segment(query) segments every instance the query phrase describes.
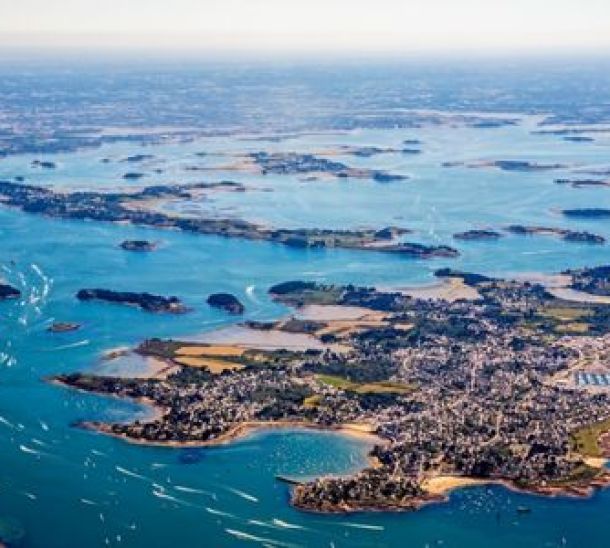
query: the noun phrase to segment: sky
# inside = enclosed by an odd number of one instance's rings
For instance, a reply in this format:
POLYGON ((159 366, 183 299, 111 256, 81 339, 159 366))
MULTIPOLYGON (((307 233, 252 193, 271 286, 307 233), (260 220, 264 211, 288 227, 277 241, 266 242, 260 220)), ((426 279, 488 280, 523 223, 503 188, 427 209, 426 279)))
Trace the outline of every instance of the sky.
POLYGON ((610 52, 610 0, 0 0, 0 48, 26 48, 47 47, 76 48, 190 50, 238 52, 306 53, 331 52, 408 53, 474 51, 519 51, 542 52, 556 50, 610 52))

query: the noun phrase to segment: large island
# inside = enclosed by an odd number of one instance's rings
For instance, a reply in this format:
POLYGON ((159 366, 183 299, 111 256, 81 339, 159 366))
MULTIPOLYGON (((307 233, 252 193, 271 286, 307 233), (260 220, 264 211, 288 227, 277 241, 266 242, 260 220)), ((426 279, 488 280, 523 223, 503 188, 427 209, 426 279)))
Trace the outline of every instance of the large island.
POLYGON ((400 227, 387 227, 379 229, 320 229, 316 228, 296 229, 273 228, 234 218, 192 217, 169 214, 162 211, 161 205, 167 201, 178 200, 188 200, 197 195, 222 189, 242 189, 240 185, 231 182, 203 183, 188 185, 165 185, 145 187, 137 191, 121 193, 87 192, 57 192, 47 188, 0 180, 0 204, 15 207, 29 213, 35 213, 59 218, 116 222, 167 229, 173 229, 200 234, 268 241, 299 248, 341 248, 393 253, 409 257, 423 258, 440 257, 456 257, 460 252, 447 245, 430 245, 403 241, 402 237, 411 231, 400 227))
MULTIPOLYGON (((56 377, 53 381, 79 389, 130 398, 152 404, 159 411, 153 419, 128 423, 83 422, 82 426, 138 443, 177 446, 202 446, 228 442, 253 428, 287 426, 356 430, 376 435, 370 466, 350 477, 325 477, 295 486, 291 502, 300 509, 327 512, 379 509, 415 509, 428 502, 442 500, 449 489, 473 483, 492 482, 537 494, 585 496, 610 481, 603 459, 607 450, 604 435, 610 431, 610 396, 600 387, 581 387, 574 379, 594 363, 601 369, 610 348, 610 305, 558 299, 538 283, 505 280, 443 268, 436 275, 468 289, 466 298, 452 300, 411 298, 404 291, 298 281, 283 282, 270 288, 271 297, 295 309, 293 316, 274 322, 251 322, 246 329, 265 332, 268 340, 278 337, 276 348, 255 346, 152 339, 143 342, 135 351, 166 363, 165 374, 142 378, 107 377, 76 373, 56 377), (286 336, 303 335, 316 344, 286 349, 286 336)), ((563 273, 571 287, 607 292, 609 267, 563 273)))

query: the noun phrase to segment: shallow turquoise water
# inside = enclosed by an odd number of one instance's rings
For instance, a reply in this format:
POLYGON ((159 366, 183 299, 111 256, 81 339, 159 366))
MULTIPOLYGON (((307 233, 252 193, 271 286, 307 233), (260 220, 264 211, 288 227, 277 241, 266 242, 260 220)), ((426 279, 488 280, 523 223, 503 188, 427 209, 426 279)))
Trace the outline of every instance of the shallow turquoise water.
MULTIPOLYGON (((181 464, 179 450, 139 447, 73 428, 69 424, 83 418, 125 420, 145 410, 121 401, 73 392, 41 382, 46 375, 82 369, 100 370, 99 356, 104 350, 136 343, 146 337, 192 335, 231 323, 231 318, 203 304, 210 291, 231 290, 246 302, 248 319, 275 318, 286 310, 268 299, 265 292, 272 283, 297 278, 384 285, 431 282, 433 270, 446 265, 485 273, 554 272, 570 267, 608 262, 607 246, 568 244, 552 238, 506 237, 497 242, 459 242, 462 257, 452 260, 416 261, 384 254, 330 250, 298 250, 261 242, 247 242, 121 226, 52 220, 1 209, 0 214, 0 256, 5 278, 25 291, 22 301, 1 303, 0 436, 0 536, 2 516, 15 517, 25 530, 23 546, 46 547, 113 545, 140 546, 235 546, 250 542, 324 546, 489 546, 492 538, 494 546, 608 546, 604 531, 610 504, 610 492, 604 491, 588 501, 552 500, 517 495, 498 488, 474 488, 455 493, 448 504, 433 506, 414 514, 368 514, 327 517, 296 512, 287 505, 288 489, 274 480, 275 473, 298 475, 347 471, 365 463, 363 443, 331 434, 294 431, 259 434, 231 446, 200 451, 196 464, 181 464), (95 303, 78 303, 73 296, 79 288, 96 286, 180 295, 194 311, 184 316, 150 315, 137 310, 95 303), (152 254, 129 254, 116 247, 124 238, 160 239, 161 248, 152 254), (53 336, 44 330, 52 319, 84 323, 80 331, 53 336), (514 508, 523 503, 534 509, 530 515, 518 516, 514 508)), ((413 131, 359 132, 345 136, 311 136, 274 144, 212 139, 192 144, 141 148, 124 145, 60 156, 58 171, 30 171, 28 156, 0 161, 0 178, 24 174, 30 183, 111 188, 124 185, 119 173, 140 167, 99 163, 99 159, 149 151, 178 165, 163 174, 144 178, 141 183, 227 178, 244 181, 249 186, 274 188, 272 193, 215 194, 207 207, 283 226, 380 226, 397 223, 416 230, 409 240, 451 243, 451 234, 458 230, 515 223, 578 227, 610 237, 608 221, 566 221, 555 210, 563 207, 610 206, 610 189, 574 189, 551 182, 565 172, 507 173, 488 169, 440 168, 441 161, 515 158, 586 165, 608 163, 608 143, 570 144, 548 136, 530 136, 527 123, 520 127, 485 130, 439 128, 413 131), (342 158, 348 164, 371 166, 411 175, 411 180, 386 186, 365 181, 301 183, 290 177, 256 177, 227 173, 184 180, 181 160, 191 163, 194 151, 258 149, 313 150, 340 142, 393 146, 412 136, 422 139, 424 153, 418 157, 387 155, 368 159, 342 158)))

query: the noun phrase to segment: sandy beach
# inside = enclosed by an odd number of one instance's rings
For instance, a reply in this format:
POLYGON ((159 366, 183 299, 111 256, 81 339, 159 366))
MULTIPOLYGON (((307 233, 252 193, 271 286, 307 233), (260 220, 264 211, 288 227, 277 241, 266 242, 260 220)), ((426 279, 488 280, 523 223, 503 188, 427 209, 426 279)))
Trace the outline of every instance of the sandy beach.
POLYGON ((449 494, 453 490, 466 487, 488 485, 488 484, 499 483, 498 481, 473 478, 460 476, 442 475, 427 478, 423 484, 423 488, 429 493, 434 495, 445 496, 449 494))
POLYGON ((387 288, 379 288, 385 290, 396 291, 416 299, 432 300, 441 299, 450 302, 454 302, 458 300, 476 300, 481 298, 481 295, 472 287, 465 284, 461 278, 446 278, 441 281, 430 285, 387 288))
POLYGON ((362 307, 334 305, 308 305, 298 308, 296 317, 303 320, 322 321, 346 321, 355 320, 374 319, 378 320, 383 318, 385 314, 362 307))

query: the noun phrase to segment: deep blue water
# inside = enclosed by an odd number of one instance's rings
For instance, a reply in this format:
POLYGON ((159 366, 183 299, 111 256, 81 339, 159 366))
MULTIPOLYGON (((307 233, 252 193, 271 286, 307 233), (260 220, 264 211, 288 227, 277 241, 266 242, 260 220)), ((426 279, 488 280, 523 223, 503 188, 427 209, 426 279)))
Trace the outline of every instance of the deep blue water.
POLYGON ((124 186, 122 157, 142 151, 156 156, 141 184, 232 178, 248 185, 248 193, 216 194, 197 204, 173 204, 176 209, 196 208, 210 215, 235 215, 280 226, 352 227, 397 224, 415 229, 409 240, 457 245, 463 254, 455 260, 416 261, 385 254, 332 250, 297 250, 263 242, 250 242, 123 226, 53 220, 0 208, 0 261, 5 279, 23 289, 23 299, 0 304, 0 536, 22 537, 19 545, 33 547, 100 546, 235 546, 252 543, 274 546, 450 546, 461 547, 608 546, 606 528, 610 503, 610 491, 600 492, 588 501, 526 497, 496 487, 468 489, 453 493, 449 502, 409 514, 368 513, 351 516, 321 516, 294 511, 288 504, 288 488, 274 479, 276 473, 308 477, 316 474, 348 472, 366 464, 364 443, 333 434, 296 431, 259 433, 229 446, 192 452, 136 446, 71 427, 79 419, 126 420, 148 411, 126 402, 75 392, 47 384, 45 376, 82 369, 104 372, 99 355, 108 349, 133 345, 145 338, 195 335, 232 323, 233 319, 204 305, 207 294, 217 291, 232 291, 247 304, 246 319, 272 319, 287 311, 269 300, 265 291, 275 282, 296 279, 387 285, 429 283, 436 268, 447 266, 485 273, 557 272, 566 268, 609 262, 608 247, 566 243, 553 238, 507 236, 496 242, 452 242, 451 234, 464 229, 520 223, 587 229, 610 238, 608 221, 569 221, 558 214, 561 207, 610 207, 610 188, 574 188, 554 184, 552 180, 588 166, 609 166, 609 134, 599 134, 593 143, 568 143, 555 136, 531 135, 539 118, 524 117, 518 126, 493 129, 438 127, 357 130, 344 135, 311 135, 276 143, 245 142, 239 138, 215 137, 188 143, 145 147, 121 143, 79 152, 47 156, 59 165, 55 171, 32 170, 30 161, 46 155, 16 156, 0 160, 0 179, 23 175, 27 182, 58 187, 109 189, 124 186), (315 151, 339 144, 397 146, 408 137, 422 139, 422 154, 417 156, 385 155, 367 159, 339 156, 346 163, 384 169, 411 176, 408 181, 386 185, 361 180, 303 183, 293 177, 259 176, 222 172, 200 177, 184 172, 185 164, 224 165, 227 158, 194 156, 197 151, 226 152, 267 149, 315 151), (79 303, 73 296, 82 287, 99 287, 179 295, 194 311, 184 316, 150 315, 138 310, 97 303, 79 303), (569 169, 511 174, 488 168, 439 167, 446 160, 522 159, 569 164, 569 169), (116 247, 125 238, 147 238, 162 242, 155 254, 129 254, 116 247), (53 319, 83 323, 81 331, 56 335, 44 330, 53 319), (532 514, 518 515, 517 505, 531 506, 532 514))

